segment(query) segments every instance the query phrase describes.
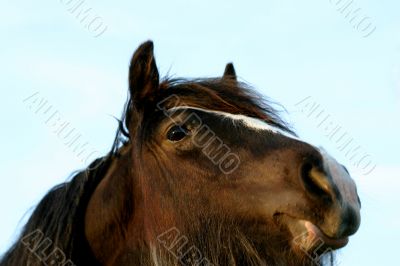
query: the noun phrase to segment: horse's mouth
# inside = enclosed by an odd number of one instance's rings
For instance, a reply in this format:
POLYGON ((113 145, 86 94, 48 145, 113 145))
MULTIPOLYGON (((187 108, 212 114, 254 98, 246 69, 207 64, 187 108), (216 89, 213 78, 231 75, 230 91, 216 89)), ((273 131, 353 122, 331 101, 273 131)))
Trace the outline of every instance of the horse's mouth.
POLYGON ((335 250, 343 247, 347 245, 349 239, 348 237, 340 238, 334 238, 330 237, 323 232, 317 225, 308 220, 300 219, 291 217, 283 214, 279 214, 278 220, 280 225, 285 225, 290 232, 293 238, 292 240, 292 244, 295 248, 300 249, 307 252, 312 251, 315 253, 323 253, 329 250, 335 250))

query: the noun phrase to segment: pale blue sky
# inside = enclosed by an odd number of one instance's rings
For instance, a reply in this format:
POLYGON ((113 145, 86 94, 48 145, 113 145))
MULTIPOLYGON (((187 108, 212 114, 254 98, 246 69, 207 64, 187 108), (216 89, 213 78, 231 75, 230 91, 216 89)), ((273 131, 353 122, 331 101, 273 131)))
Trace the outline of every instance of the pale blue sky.
POLYGON ((323 146, 350 169, 358 185, 363 204, 361 229, 338 255, 338 264, 347 266, 362 265, 394 265, 398 258, 397 249, 400 236, 400 158, 400 125, 400 3, 394 0, 372 1, 355 1, 351 9, 359 8, 360 19, 367 17, 375 31, 367 39, 334 4, 340 0, 268 1, 123 1, 113 2, 86 0, 84 6, 92 8, 90 15, 98 15, 107 29, 97 38, 68 9, 64 1, 56 0, 35 2, 6 0, 1 3, 0 15, 2 38, 0 45, 0 74, 2 101, 0 106, 1 146, 0 210, 2 215, 0 226, 0 254, 6 249, 18 233, 21 218, 52 186, 66 179, 72 171, 86 166, 63 143, 44 122, 43 116, 36 115, 22 100, 36 92, 47 99, 83 136, 95 150, 106 153, 111 145, 116 127, 113 115, 119 117, 127 92, 127 70, 130 57, 136 47, 148 38, 154 40, 157 60, 161 73, 187 77, 207 77, 221 74, 227 61, 234 61, 239 76, 250 83, 261 92, 285 106, 288 112, 285 116, 293 125, 301 137, 317 145, 323 146), (346 130, 378 166, 374 171, 366 176, 327 138, 315 118, 310 118, 295 104, 309 96, 318 103, 330 119, 346 130))

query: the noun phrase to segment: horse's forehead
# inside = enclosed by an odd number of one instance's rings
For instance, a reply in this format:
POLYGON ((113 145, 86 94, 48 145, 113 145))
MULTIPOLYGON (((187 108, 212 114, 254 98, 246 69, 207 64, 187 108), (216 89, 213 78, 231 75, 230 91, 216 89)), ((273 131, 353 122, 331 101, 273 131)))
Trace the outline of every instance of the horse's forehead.
POLYGON ((276 134, 282 135, 289 138, 301 141, 298 137, 283 130, 260 119, 240 114, 234 114, 226 112, 206 109, 196 107, 186 106, 181 106, 179 107, 175 107, 168 110, 168 112, 173 113, 179 110, 189 111, 192 110, 214 115, 223 119, 229 119, 233 121, 239 121, 246 127, 251 130, 257 131, 258 132, 263 131, 267 131, 271 133, 276 134))

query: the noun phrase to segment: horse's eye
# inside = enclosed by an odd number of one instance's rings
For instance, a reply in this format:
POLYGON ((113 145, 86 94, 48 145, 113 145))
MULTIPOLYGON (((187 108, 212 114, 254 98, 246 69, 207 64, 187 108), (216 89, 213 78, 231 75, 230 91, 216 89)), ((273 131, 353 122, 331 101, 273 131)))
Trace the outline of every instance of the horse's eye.
POLYGON ((185 137, 189 134, 189 131, 185 128, 182 126, 176 126, 178 125, 174 126, 169 130, 167 134, 167 138, 171 141, 175 141, 174 142, 182 140, 185 137))

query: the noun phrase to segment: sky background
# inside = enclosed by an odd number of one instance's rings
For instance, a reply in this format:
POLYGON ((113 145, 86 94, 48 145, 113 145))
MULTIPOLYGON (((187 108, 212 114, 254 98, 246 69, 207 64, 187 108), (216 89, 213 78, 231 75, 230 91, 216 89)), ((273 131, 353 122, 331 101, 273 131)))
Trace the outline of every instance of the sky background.
POLYGON ((358 20, 365 18, 362 27, 338 8, 349 1, 312 0, 300 1, 277 0, 251 1, 190 1, 186 0, 154 1, 84 1, 83 5, 105 31, 96 38, 96 32, 86 28, 86 22, 69 8, 66 0, 36 1, 2 0, 0 11, 0 59, 1 102, 0 107, 1 143, 0 166, 0 254, 6 250, 16 237, 30 210, 51 187, 67 179, 72 171, 83 168, 86 164, 55 134, 42 115, 35 113, 23 100, 36 93, 47 100, 62 116, 63 120, 69 122, 99 154, 104 154, 110 149, 117 125, 113 116, 119 117, 127 94, 127 76, 130 57, 139 44, 148 39, 153 39, 160 73, 186 77, 203 77, 220 76, 227 62, 234 62, 239 77, 253 85, 258 91, 283 105, 287 111, 283 116, 293 125, 300 137, 316 145, 321 145, 348 168, 357 184, 362 202, 362 224, 357 234, 351 238, 348 246, 338 252, 338 265, 394 265, 398 258, 400 231, 400 140, 400 15, 400 2, 392 0, 370 1, 356 0, 348 10, 360 8, 358 20), (347 133, 377 167, 367 176, 328 138, 316 118, 308 115, 298 103, 307 97, 319 105, 321 110, 347 133), (376 29, 369 37, 363 37, 368 31, 361 30, 369 24, 376 29))

